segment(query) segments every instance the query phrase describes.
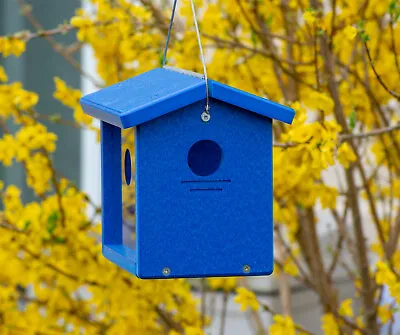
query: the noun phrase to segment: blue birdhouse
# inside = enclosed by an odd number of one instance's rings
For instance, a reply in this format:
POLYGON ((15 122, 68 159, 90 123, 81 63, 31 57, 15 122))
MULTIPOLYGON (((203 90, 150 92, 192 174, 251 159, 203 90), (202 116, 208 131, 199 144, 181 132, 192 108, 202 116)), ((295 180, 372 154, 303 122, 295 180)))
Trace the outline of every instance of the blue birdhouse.
POLYGON ((210 104, 210 117, 204 117, 206 98, 206 82, 203 77, 194 73, 168 68, 159 68, 83 97, 81 103, 85 112, 101 120, 103 239, 103 253, 106 258, 141 278, 162 278, 270 275, 273 269, 273 150, 272 123, 274 119, 291 124, 295 112, 289 108, 211 80, 207 81, 210 104), (136 250, 131 249, 122 243, 122 185, 124 178, 129 185, 131 152, 121 153, 121 129, 136 127, 135 155, 136 169, 136 182, 130 186, 136 188, 136 250))

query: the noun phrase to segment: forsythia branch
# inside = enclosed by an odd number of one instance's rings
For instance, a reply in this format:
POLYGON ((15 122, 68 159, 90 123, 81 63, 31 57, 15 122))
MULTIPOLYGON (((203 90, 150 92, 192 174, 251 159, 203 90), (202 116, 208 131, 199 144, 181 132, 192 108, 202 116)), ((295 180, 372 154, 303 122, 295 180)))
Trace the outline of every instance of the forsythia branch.
MULTIPOLYGON (((361 133, 355 134, 343 134, 338 137, 339 142, 343 142, 348 141, 354 139, 364 139, 368 138, 382 135, 400 130, 400 123, 397 124, 392 126, 391 126, 373 130, 368 132, 361 133)), ((299 143, 283 143, 275 142, 273 147, 277 147, 285 149, 301 145, 307 144, 309 142, 299 143)))

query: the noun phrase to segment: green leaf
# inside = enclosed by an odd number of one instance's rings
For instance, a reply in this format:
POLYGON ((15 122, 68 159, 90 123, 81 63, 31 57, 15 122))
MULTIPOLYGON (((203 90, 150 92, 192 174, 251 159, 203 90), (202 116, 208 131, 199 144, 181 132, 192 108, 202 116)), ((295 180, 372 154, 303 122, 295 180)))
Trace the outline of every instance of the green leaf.
POLYGON ((365 20, 361 20, 356 23, 356 27, 360 30, 363 30, 365 26, 365 20))
POLYGON ((392 0, 389 5, 389 9, 388 7, 389 12, 391 15, 394 14, 397 6, 396 2, 398 1, 396 0, 392 0))
POLYGON ((58 211, 54 211, 48 218, 47 223, 47 227, 46 225, 47 230, 51 236, 54 232, 57 227, 57 223, 59 218, 59 213, 58 211))
POLYGON ((356 111, 354 110, 353 110, 350 115, 349 120, 349 126, 352 131, 354 129, 356 125, 357 119, 356 111))
POLYGON ((26 220, 23 230, 25 233, 29 228, 31 224, 31 221, 28 220, 27 222, 26 220))
POLYGON ((272 14, 271 13, 267 19, 266 19, 265 23, 268 27, 272 24, 273 18, 272 14))
POLYGON ((257 42, 257 36, 253 30, 251 30, 251 39, 253 46, 256 46, 257 42))
POLYGON ((49 120, 54 123, 60 122, 62 120, 62 116, 59 114, 53 114, 49 116, 49 120))
POLYGON ((53 238, 53 242, 56 244, 65 244, 66 240, 66 239, 67 238, 58 236, 53 238))
POLYGON ((364 43, 368 42, 370 39, 370 37, 367 33, 363 32, 361 34, 361 38, 364 43))
MULTIPOLYGON (((160 53, 159 56, 159 65, 162 66, 163 64, 164 55, 164 51, 160 53)), ((168 57, 166 60, 166 64, 168 64, 168 57)))
POLYGON ((321 149, 324 145, 326 142, 324 141, 320 141, 316 143, 313 148, 314 150, 316 149, 321 150, 321 149))

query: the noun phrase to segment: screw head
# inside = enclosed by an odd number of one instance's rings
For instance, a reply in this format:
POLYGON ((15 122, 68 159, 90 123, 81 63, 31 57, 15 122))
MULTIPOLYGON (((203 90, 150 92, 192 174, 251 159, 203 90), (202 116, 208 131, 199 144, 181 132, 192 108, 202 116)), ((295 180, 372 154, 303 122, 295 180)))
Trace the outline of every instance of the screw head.
POLYGON ((204 112, 201 114, 201 118, 203 122, 209 122, 211 118, 211 115, 209 114, 210 113, 204 112))
POLYGON ((252 268, 248 265, 244 265, 243 268, 243 272, 246 273, 250 273, 251 269, 252 268))
POLYGON ((171 270, 167 267, 163 269, 162 272, 164 276, 169 276, 171 272, 171 270))

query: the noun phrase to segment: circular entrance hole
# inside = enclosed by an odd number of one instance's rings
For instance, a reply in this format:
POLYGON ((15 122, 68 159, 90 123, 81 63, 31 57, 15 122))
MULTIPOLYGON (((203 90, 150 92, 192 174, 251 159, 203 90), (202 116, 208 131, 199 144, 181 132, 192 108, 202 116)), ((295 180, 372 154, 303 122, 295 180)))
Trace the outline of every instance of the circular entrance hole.
POLYGON ((215 142, 210 140, 202 140, 195 143, 190 149, 188 155, 188 165, 192 172, 199 176, 208 176, 216 172, 219 167, 221 163, 222 157, 222 150, 220 146, 215 142))

